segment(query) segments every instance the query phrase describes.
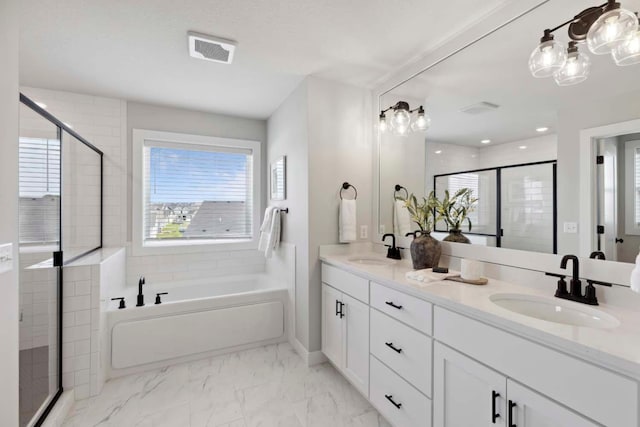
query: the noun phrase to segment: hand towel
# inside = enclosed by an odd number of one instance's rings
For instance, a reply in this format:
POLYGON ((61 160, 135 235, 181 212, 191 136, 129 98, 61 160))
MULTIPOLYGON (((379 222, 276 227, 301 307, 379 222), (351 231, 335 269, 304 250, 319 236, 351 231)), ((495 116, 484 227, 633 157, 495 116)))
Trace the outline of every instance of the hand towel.
POLYGON ((270 258, 274 250, 278 247, 280 240, 281 224, 280 215, 280 211, 277 207, 272 213, 271 218, 271 225, 269 233, 269 238, 266 245, 265 252, 265 257, 270 258))
POLYGON ((267 246, 269 239, 272 223, 272 218, 274 211, 278 208, 272 207, 267 207, 265 211, 264 218, 260 230, 259 246, 258 247, 259 251, 266 251, 267 246))
POLYGON ((434 273, 430 268, 428 269, 410 271, 405 274, 405 277, 408 279, 417 281, 422 282, 431 282, 444 280, 445 278, 459 276, 461 273, 450 269, 448 273, 434 273))
POLYGON ((339 239, 340 243, 346 243, 356 241, 357 237, 356 229, 357 223, 356 200, 350 199, 342 199, 340 204, 339 221, 339 239))
POLYGON ((407 233, 412 232, 410 213, 409 212, 405 205, 405 202, 401 200, 394 200, 394 234, 399 237, 405 237, 407 233))

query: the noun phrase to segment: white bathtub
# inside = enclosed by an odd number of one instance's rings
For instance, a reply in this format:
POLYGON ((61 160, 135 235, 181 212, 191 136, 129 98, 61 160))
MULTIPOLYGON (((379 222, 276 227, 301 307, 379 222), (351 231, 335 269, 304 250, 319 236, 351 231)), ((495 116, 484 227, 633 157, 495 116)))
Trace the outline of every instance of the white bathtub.
POLYGON ((143 287, 145 307, 136 307, 137 286, 128 289, 125 295, 127 308, 119 310, 117 301, 109 301, 108 314, 111 377, 224 352, 286 340, 287 308, 287 290, 283 284, 278 284, 264 274, 213 279, 205 283, 192 284, 156 285, 148 284, 143 287), (162 296, 162 304, 155 305, 155 295, 161 292, 169 292, 162 296))

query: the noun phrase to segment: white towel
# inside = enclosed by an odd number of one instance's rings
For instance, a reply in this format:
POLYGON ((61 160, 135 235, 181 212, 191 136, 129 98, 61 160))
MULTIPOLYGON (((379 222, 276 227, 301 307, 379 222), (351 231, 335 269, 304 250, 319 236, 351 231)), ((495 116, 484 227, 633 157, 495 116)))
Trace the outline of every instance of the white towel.
POLYGON ((357 205, 356 200, 350 199, 342 199, 340 204, 339 221, 339 239, 340 243, 346 243, 356 241, 357 237, 356 229, 357 225, 357 214, 356 209, 357 205))
POLYGON ((260 228, 261 233, 260 236, 258 250, 265 252, 265 257, 270 258, 274 249, 277 247, 280 241, 280 210, 276 207, 269 207, 265 210, 265 214, 263 222, 260 228))
POLYGON ((397 236, 402 237, 406 236, 407 233, 412 232, 410 213, 406 207, 405 202, 401 200, 394 200, 394 232, 397 236))

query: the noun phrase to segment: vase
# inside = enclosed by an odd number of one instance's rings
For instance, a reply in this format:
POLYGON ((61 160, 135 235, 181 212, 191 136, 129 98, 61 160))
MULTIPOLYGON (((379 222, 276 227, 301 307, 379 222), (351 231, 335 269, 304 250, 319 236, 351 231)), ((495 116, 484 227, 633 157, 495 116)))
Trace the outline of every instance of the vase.
POLYGON ((459 230, 451 230, 449 231, 449 235, 443 239, 443 241, 459 243, 463 243, 470 244, 471 242, 467 237, 462 234, 461 230, 457 229, 459 230))
POLYGON ((422 232, 411 242, 410 250, 414 269, 417 270, 431 268, 438 266, 441 254, 441 247, 440 242, 429 234, 422 232))

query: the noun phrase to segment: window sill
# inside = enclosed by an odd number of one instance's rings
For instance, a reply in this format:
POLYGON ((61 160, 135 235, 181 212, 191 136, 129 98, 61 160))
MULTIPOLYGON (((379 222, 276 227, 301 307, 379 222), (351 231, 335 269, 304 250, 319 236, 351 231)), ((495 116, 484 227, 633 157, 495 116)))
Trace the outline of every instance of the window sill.
POLYGON ((132 256, 168 255, 173 254, 207 253, 206 252, 232 251, 249 250, 257 250, 258 244, 257 240, 251 239, 221 239, 219 240, 200 240, 180 241, 176 240, 168 241, 158 241, 146 242, 141 245, 132 243, 132 256))

